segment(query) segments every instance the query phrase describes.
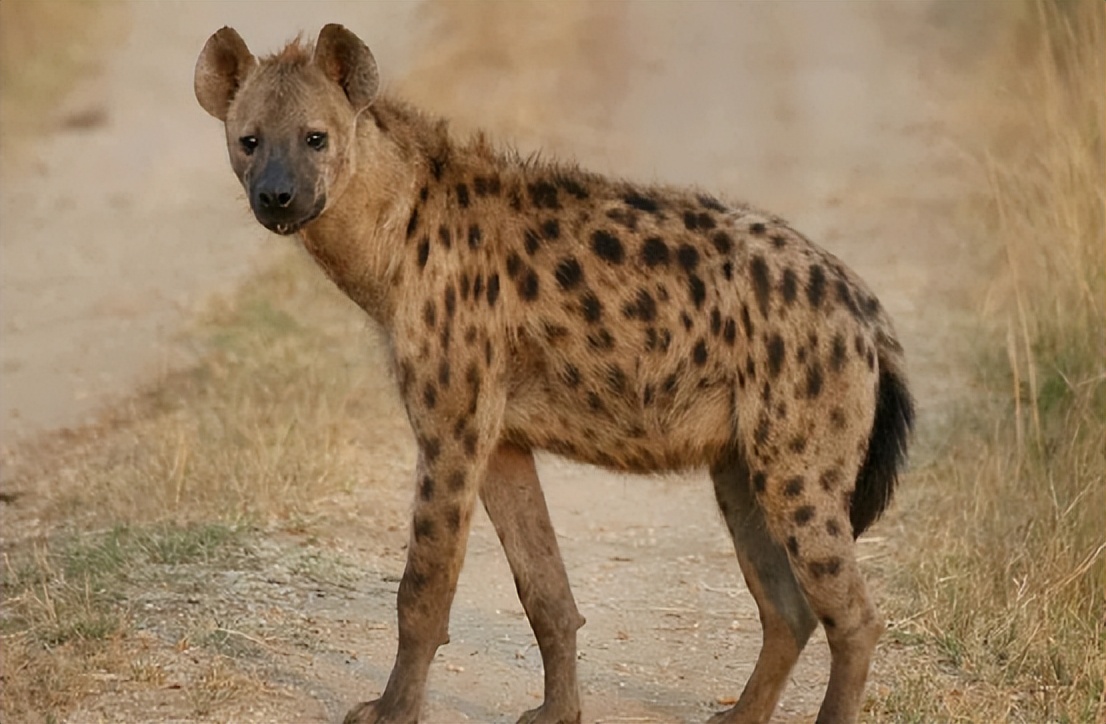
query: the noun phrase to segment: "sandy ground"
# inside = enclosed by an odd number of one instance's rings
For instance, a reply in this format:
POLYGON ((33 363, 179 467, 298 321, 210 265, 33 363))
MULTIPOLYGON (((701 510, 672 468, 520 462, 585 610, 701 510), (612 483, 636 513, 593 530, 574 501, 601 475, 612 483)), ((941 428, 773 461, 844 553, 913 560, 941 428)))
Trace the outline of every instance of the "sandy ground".
MULTIPOLYGON (((847 261, 870 282, 900 326, 926 426, 932 424, 956 390, 946 345, 962 306, 962 250, 948 216, 954 196, 955 153, 940 144, 941 105, 930 82, 941 73, 940 45, 930 41, 931 3, 794 2, 771 4, 643 4, 620 7, 611 38, 627 61, 599 71, 565 58, 575 74, 611 72, 600 86, 602 118, 578 141, 558 135, 556 145, 592 168, 642 179, 692 183, 777 211, 847 261)), ((70 103, 105 110, 104 124, 52 133, 4 169, 0 189, 0 434, 5 443, 89 420, 98 408, 166 368, 188 362, 175 337, 203 299, 240 279, 279 242, 252 222, 226 161, 220 127, 194 104, 191 83, 193 62, 207 35, 224 24, 235 26, 255 49, 273 48, 298 30, 344 21, 371 45, 386 78, 399 78, 417 61, 418 8, 408 3, 131 3, 130 33, 109 58, 102 75, 85 83, 70 103)), ((581 675, 588 721, 628 722, 702 720, 722 697, 737 695, 759 647, 759 624, 703 479, 630 479, 543 458, 541 471, 578 601, 590 623, 581 632, 581 675)), ((482 517, 476 525, 454 610, 452 637, 432 672, 429 721, 507 721, 540 696, 540 663, 491 528, 482 517)), ((313 656, 283 652, 273 662, 273 695, 228 721, 329 721, 353 702, 377 693, 386 678, 392 655, 395 583, 382 573, 340 595, 298 597, 292 606, 316 622, 331 645, 313 656)), ((820 633, 805 653, 777 715, 779 721, 805 721, 814 716, 828 672, 828 652, 820 633)), ((373 573, 400 570, 403 530, 348 544, 373 573)), ((133 720, 141 711, 104 700, 83 706, 75 721, 133 720)), ((390 498, 399 516, 409 494, 402 476, 390 498)), ((261 605, 286 595, 277 587, 249 593, 261 605)), ((474 99, 469 118, 480 118, 481 100, 474 99)))

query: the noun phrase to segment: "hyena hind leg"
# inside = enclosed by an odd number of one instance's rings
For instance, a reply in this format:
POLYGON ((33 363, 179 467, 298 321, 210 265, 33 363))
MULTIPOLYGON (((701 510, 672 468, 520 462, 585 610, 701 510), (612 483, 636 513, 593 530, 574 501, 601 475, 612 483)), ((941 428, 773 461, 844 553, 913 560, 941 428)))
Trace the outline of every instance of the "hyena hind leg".
POLYGON ((741 456, 735 455, 710 470, 717 501, 732 537, 744 579, 758 606, 762 629, 762 646, 753 672, 735 706, 712 717, 711 724, 738 722, 768 722, 785 687, 789 674, 817 623, 794 575, 785 549, 775 541, 769 533, 764 514, 752 490, 748 466, 741 456))
POLYGON ((576 632, 585 623, 575 603, 537 474, 532 452, 502 443, 493 454, 481 492, 483 503, 500 539, 514 577, 517 591, 537 640, 542 658, 545 682, 543 704, 538 708, 524 713, 518 721, 527 724, 575 724, 581 717, 576 664, 576 632))

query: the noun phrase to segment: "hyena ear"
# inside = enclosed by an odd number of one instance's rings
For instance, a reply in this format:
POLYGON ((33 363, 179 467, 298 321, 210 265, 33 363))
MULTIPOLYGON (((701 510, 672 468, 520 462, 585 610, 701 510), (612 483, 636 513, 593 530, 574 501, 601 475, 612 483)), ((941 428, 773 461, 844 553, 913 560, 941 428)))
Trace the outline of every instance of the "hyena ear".
POLYGON ((340 24, 328 24, 322 28, 316 43, 314 54, 314 62, 325 74, 343 89, 355 112, 360 112, 369 106, 376 97, 379 84, 379 79, 376 62, 368 47, 354 34, 340 24))
POLYGON ((194 83, 195 94, 199 103, 209 114, 222 121, 226 121, 228 110, 232 100, 245 78, 257 62, 240 36, 233 28, 223 27, 209 38, 200 54, 195 68, 194 83))

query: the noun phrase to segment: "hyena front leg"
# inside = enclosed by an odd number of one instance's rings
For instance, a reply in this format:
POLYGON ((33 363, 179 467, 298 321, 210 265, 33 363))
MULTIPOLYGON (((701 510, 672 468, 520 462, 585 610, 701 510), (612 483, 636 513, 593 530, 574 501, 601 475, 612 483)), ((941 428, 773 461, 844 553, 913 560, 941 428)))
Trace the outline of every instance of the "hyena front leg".
POLYGON ((520 724, 575 724, 581 717, 576 665, 576 631, 586 622, 576 607, 537 474, 532 452, 504 444, 499 446, 489 461, 488 470, 481 492, 483 503, 500 539, 514 577, 516 588, 538 643, 544 668, 544 702, 539 708, 525 712, 519 720, 520 724))
POLYGON ((499 419, 481 404, 478 414, 439 415, 431 417, 412 412, 411 417, 420 445, 416 496, 406 565, 397 596, 398 624, 398 649, 392 672, 380 699, 360 704, 346 715, 345 724, 405 723, 418 721, 430 664, 438 647, 448 641, 448 618, 465 552, 473 509, 498 429, 476 428, 476 421, 499 419))

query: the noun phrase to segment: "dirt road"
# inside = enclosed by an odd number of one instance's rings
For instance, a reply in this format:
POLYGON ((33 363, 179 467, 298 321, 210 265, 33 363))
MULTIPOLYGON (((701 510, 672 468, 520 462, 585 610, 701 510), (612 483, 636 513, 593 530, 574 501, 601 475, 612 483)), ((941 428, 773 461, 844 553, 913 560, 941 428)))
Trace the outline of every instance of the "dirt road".
MULTIPOLYGON (((957 260, 962 254, 949 222, 951 152, 939 145, 940 107, 929 82, 943 62, 928 42, 931 3, 629 4, 604 14, 584 60, 619 55, 614 62, 591 64, 547 41, 534 79, 551 72, 579 90, 561 116, 549 101, 524 130, 596 169, 643 179, 693 183, 774 210, 843 258, 870 282, 900 326, 926 426, 952 393, 953 364, 941 355, 963 283, 957 260)), ((79 96, 107 111, 104 125, 53 134, 37 143, 32 162, 4 171, 1 205, 3 263, 0 267, 0 329, 3 333, 0 433, 5 440, 83 421, 96 407, 182 356, 173 334, 208 294, 241 278, 276 242, 251 221, 225 160, 220 128, 195 105, 191 89, 192 63, 207 34, 225 24, 235 26, 255 49, 272 48, 300 28, 313 32, 324 22, 345 22, 372 46, 385 78, 400 78, 434 48, 419 46, 418 8, 406 4, 288 3, 209 3, 132 3, 129 36, 79 96)), ((541 471, 579 605, 589 622, 580 635, 586 721, 628 722, 701 720, 751 672, 760 640, 759 625, 704 479, 630 479, 543 458, 541 471)), ((247 710, 217 711, 212 719, 240 721, 334 721, 352 701, 377 693, 387 676, 394 639, 394 576, 401 568, 408 479, 397 475, 394 491, 366 493, 364 509, 397 524, 392 532, 344 531, 344 551, 371 573, 344 592, 317 595, 286 578, 227 587, 220 595, 310 621, 324 642, 311 656, 279 645, 271 653, 272 690, 247 710)), ((540 664, 491 526, 481 517, 476 525, 454 610, 451 645, 443 648, 432 674, 429 721, 506 721, 539 701, 540 664)), ((815 713, 828 672, 827 648, 820 633, 809 646, 778 713, 779 721, 806 721, 815 713)), ((154 698, 89 700, 75 721, 133 721, 154 698)), ((483 108, 512 108, 507 84, 473 88, 465 120, 479 119, 483 108)), ((412 458, 409 442, 398 440, 381 464, 404 471, 412 458)), ((541 28, 526 28, 520 35, 541 38, 541 28)), ((434 96, 424 76, 419 96, 434 96)))

